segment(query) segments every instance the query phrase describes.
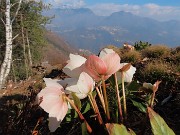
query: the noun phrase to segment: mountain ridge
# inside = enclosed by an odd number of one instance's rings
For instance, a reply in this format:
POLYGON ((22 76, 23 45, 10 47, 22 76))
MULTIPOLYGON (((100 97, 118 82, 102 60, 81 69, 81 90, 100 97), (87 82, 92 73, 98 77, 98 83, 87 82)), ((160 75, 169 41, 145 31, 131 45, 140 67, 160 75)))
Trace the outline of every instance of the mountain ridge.
POLYGON ((124 42, 133 43, 140 40, 149 42, 152 44, 164 44, 173 47, 178 46, 180 42, 180 21, 174 20, 166 21, 162 22, 149 18, 145 17, 141 17, 128 12, 121 11, 113 13, 108 16, 98 16, 89 9, 85 8, 81 8, 79 9, 52 9, 50 14, 56 14, 56 17, 52 20, 52 24, 47 26, 47 28, 55 32, 62 37, 71 45, 77 48, 88 49, 93 52, 95 52, 106 45, 113 44, 117 46, 121 46, 124 42), (66 12, 66 14, 62 13, 66 12))

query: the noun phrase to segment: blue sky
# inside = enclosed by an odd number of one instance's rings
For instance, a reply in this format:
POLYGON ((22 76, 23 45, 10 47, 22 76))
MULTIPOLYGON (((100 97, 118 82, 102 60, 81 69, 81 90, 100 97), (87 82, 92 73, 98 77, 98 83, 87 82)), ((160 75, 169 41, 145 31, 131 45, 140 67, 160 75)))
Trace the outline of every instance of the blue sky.
POLYGON ((136 15, 146 17, 152 18, 160 21, 175 20, 180 20, 180 0, 43 0, 53 5, 53 7, 64 7, 79 8, 83 7, 86 8, 90 8, 95 14, 103 16, 107 16, 115 12, 121 11, 130 12, 136 15))
POLYGON ((85 3, 89 5, 93 5, 99 3, 108 3, 123 4, 134 4, 143 5, 149 3, 153 3, 164 6, 180 6, 180 0, 85 0, 85 3))

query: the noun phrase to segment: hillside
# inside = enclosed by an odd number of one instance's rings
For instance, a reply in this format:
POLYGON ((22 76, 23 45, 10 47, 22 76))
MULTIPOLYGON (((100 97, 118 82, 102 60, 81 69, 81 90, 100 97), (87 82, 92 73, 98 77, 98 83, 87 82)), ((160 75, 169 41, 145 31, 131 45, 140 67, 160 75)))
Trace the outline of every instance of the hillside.
POLYGON ((52 32, 48 31, 47 31, 45 35, 46 38, 48 42, 48 44, 44 49, 44 57, 43 61, 46 62, 47 60, 49 64, 52 65, 62 64, 66 62, 68 59, 70 53, 74 53, 78 51, 72 47, 67 43, 66 44, 65 40, 56 34, 52 32))

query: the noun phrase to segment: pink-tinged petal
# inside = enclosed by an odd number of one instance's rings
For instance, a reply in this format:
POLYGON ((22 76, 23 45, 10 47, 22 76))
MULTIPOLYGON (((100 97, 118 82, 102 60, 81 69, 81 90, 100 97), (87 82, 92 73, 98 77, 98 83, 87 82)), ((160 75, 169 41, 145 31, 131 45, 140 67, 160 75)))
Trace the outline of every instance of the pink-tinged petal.
POLYGON ((53 80, 50 78, 43 78, 44 82, 45 80, 46 87, 57 87, 55 88, 63 90, 63 88, 58 82, 57 84, 57 80, 53 80))
POLYGON ((105 48, 103 49, 102 49, 99 55, 100 58, 102 58, 106 55, 112 53, 116 53, 111 49, 105 48))
POLYGON ((156 81, 154 85, 153 86, 153 91, 156 92, 158 90, 159 84, 162 82, 160 81, 156 81))
POLYGON ((106 55, 101 59, 106 63, 107 67, 107 71, 106 74, 107 76, 110 75, 114 74, 116 72, 120 69, 120 58, 118 54, 116 53, 111 53, 106 55))
POLYGON ((49 117, 56 117, 59 122, 61 120, 62 121, 66 114, 68 110, 68 105, 66 101, 64 101, 64 100, 61 96, 60 101, 61 102, 59 102, 55 104, 54 104, 49 113, 49 117))
POLYGON ((107 67, 105 62, 98 57, 94 55, 90 55, 92 56, 89 56, 85 63, 85 72, 87 72, 92 78, 96 80, 100 78, 102 74, 103 75, 106 74, 107 70, 107 67))
POLYGON ((86 60, 87 59, 79 55, 70 54, 70 60, 69 60, 67 65, 63 68, 63 72, 67 74, 68 76, 73 77, 79 77, 80 73, 82 72, 82 68, 84 67, 80 66, 85 63, 86 60))
POLYGON ((93 79, 87 74, 88 73, 82 72, 80 75, 79 79, 77 83, 80 93, 82 93, 88 95, 88 93, 92 91, 94 88, 95 83, 94 83, 93 79))
POLYGON ((67 113, 68 109, 68 106, 66 101, 63 101, 62 97, 60 101, 60 102, 56 104, 55 103, 49 113, 49 119, 50 117, 49 122, 49 128, 51 132, 54 132, 58 127, 61 122, 64 118, 67 113))
POLYGON ((52 106, 60 101, 60 95, 62 95, 62 91, 58 90, 57 89, 52 87, 53 88, 48 88, 46 87, 45 89, 41 90, 41 91, 37 96, 37 97, 40 101, 41 99, 43 100, 38 102, 40 102, 40 107, 45 110, 45 111, 49 113, 52 108, 52 106))

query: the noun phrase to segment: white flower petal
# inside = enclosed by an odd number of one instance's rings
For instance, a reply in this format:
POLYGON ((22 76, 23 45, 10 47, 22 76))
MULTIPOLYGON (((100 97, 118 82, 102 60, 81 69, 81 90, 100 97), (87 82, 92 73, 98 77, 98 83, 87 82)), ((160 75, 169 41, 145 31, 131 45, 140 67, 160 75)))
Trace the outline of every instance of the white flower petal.
POLYGON ((77 85, 78 79, 76 78, 71 78, 71 81, 70 79, 66 88, 66 90, 72 92, 79 93, 79 89, 77 85))
POLYGON ((79 76, 83 69, 83 66, 82 66, 85 62, 86 60, 87 59, 79 55, 70 54, 70 60, 69 60, 67 65, 63 68, 63 72, 67 74, 68 76, 73 77, 77 77, 75 78, 79 77, 79 76))
MULTIPOLYGON (((132 66, 130 66, 130 69, 125 72, 123 72, 124 76, 124 82, 131 82, 134 74, 136 70, 136 68, 132 66)), ((117 73, 118 84, 119 83, 123 82, 122 81, 122 74, 119 70, 117 73)), ((129 63, 121 63, 121 67, 122 67, 127 64, 129 63)))
POLYGON ((43 78, 44 82, 45 80, 46 87, 57 87, 59 89, 63 89, 63 88, 59 83, 58 84, 56 79, 54 80, 50 78, 43 78))
POLYGON ((102 49, 99 55, 100 58, 102 58, 106 55, 110 53, 116 53, 111 49, 105 48, 103 49, 102 49))
POLYGON ((80 93, 82 93, 88 95, 88 93, 92 91, 94 88, 94 84, 95 84, 93 80, 87 73, 83 72, 80 74, 80 75, 79 79, 77 83, 80 93))
POLYGON ((81 93, 75 93, 75 94, 79 99, 83 99, 87 97, 87 94, 81 93))

